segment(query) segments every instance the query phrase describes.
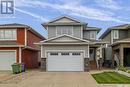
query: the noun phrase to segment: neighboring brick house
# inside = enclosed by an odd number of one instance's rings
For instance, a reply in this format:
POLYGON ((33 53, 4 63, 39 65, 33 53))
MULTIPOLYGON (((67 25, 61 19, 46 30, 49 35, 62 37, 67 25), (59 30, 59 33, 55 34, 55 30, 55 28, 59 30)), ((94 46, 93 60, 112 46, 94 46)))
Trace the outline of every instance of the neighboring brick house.
POLYGON ((45 29, 47 29, 48 33, 48 39, 44 41, 39 42, 39 45, 41 45, 41 56, 42 60, 41 67, 43 70, 50 71, 86 71, 90 69, 97 69, 99 66, 98 62, 99 58, 102 58, 102 53, 100 49, 102 45, 106 44, 106 42, 102 42, 99 40, 97 40, 97 35, 100 30, 100 28, 94 27, 90 27, 85 23, 78 20, 77 19, 66 16, 62 16, 43 24, 42 24, 45 29))
POLYGON ((119 64, 126 67, 130 67, 130 24, 124 24, 122 25, 115 26, 108 28, 108 29, 105 33, 101 35, 100 39, 102 39, 104 41, 109 41, 110 43, 109 42, 109 47, 111 47, 111 51, 108 52, 113 54, 112 55, 112 57, 111 55, 113 62, 113 66, 114 64, 115 66, 114 61, 117 62, 119 62, 119 64), (116 59, 115 58, 116 55, 118 58, 118 60, 116 59))
POLYGON ((11 69, 11 65, 14 63, 24 63, 26 68, 37 68, 38 66, 38 58, 40 57, 39 54, 40 51, 38 46, 34 45, 34 43, 36 43, 42 40, 45 40, 45 38, 38 33, 33 29, 30 27, 26 25, 14 23, 12 24, 1 24, 0 27, 0 70, 9 70, 11 69))

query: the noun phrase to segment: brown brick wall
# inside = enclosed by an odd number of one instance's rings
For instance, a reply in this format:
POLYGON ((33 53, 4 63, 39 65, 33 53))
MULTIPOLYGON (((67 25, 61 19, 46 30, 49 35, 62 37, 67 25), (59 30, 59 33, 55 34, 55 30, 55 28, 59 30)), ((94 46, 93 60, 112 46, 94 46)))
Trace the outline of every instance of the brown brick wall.
POLYGON ((34 34, 30 31, 28 29, 27 36, 27 42, 28 46, 30 46, 36 48, 38 48, 36 47, 38 46, 33 43, 37 43, 43 40, 43 39, 34 34))
POLYGON ((22 52, 22 63, 24 63, 26 68, 37 68, 38 66, 38 51, 35 51, 27 49, 23 49, 22 52))
POLYGON ((17 31, 17 43, 24 45, 25 45, 25 29, 21 28, 18 28, 17 31))

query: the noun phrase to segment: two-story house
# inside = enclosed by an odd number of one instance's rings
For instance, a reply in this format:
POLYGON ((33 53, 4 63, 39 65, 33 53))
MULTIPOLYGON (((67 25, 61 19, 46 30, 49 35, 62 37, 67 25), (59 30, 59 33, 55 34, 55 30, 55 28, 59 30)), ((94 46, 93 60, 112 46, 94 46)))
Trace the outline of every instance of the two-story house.
POLYGON ((45 39, 45 38, 38 33, 33 29, 30 27, 26 25, 14 23, 12 24, 1 24, 0 27, 0 70, 11 70, 11 65, 14 63, 24 63, 26 68, 34 68, 38 67, 38 61, 40 49, 39 50, 38 46, 34 45, 34 43, 38 42, 45 39))
MULTIPOLYGON (((114 61, 118 63, 123 66, 128 67, 130 67, 130 24, 123 24, 125 25, 114 26, 107 29, 105 33, 101 35, 100 39, 104 40, 102 41, 107 41, 111 42, 109 44, 112 49, 111 50, 112 55, 113 53, 112 57, 113 63, 114 66, 114 61)), ((110 54, 110 51, 109 52, 110 54)))
POLYGON ((88 27, 87 24, 78 20, 67 16, 63 16, 50 21, 46 23, 42 24, 44 28, 48 31, 48 39, 37 44, 41 45, 41 56, 42 60, 41 67, 43 70, 50 71, 85 71, 89 69, 89 68, 93 69, 98 67, 97 60, 98 62, 97 58, 101 58, 100 51, 100 46, 105 43, 98 40, 97 39, 97 34, 100 30, 99 28, 93 27, 88 27), (97 51, 98 49, 98 53, 97 51))

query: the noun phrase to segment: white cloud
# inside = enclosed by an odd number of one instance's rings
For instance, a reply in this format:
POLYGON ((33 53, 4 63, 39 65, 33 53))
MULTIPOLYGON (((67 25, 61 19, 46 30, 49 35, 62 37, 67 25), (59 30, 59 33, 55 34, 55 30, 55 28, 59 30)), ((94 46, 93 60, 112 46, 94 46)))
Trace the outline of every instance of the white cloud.
POLYGON ((106 8, 113 10, 118 10, 122 9, 121 5, 119 5, 118 1, 120 0, 95 0, 96 4, 101 7, 106 8))
MULTIPOLYGON (((80 17, 82 17, 95 20, 106 21, 111 21, 124 23, 128 23, 127 21, 123 21, 122 19, 116 17, 114 12, 103 10, 96 8, 89 7, 81 5, 81 0, 77 0, 79 1, 76 3, 72 3, 75 1, 71 0, 73 1, 68 0, 66 1, 67 0, 61 1, 63 0, 58 0, 57 2, 59 1, 63 3, 61 4, 62 3, 51 3, 42 1, 34 0, 22 0, 24 4, 23 5, 24 6, 34 6, 38 7, 42 9, 46 8, 46 9, 50 8, 48 9, 52 8, 50 9, 61 11, 59 12, 64 13, 68 15, 72 15, 80 17)), ((107 5, 112 4, 110 6, 112 7, 110 8, 118 9, 117 6, 118 8, 118 4, 112 0, 98 0, 99 1, 103 1, 100 3, 104 3, 106 1, 110 4, 107 5)), ((22 4, 20 5, 22 6, 22 4)))
POLYGON ((31 16, 39 20, 44 21, 48 21, 48 19, 44 18, 44 17, 30 12, 16 8, 15 9, 15 10, 20 12, 31 16))

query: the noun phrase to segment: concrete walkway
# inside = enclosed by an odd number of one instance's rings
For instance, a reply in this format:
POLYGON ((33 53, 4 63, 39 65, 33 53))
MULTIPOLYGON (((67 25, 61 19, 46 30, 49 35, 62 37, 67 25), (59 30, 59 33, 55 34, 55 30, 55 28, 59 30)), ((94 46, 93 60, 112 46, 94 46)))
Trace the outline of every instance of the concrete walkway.
POLYGON ((31 77, 29 74, 28 78, 27 75, 24 75, 19 78, 27 78, 16 83, 5 83, 7 84, 0 83, 0 87, 130 87, 130 85, 101 85, 96 83, 96 82, 90 74, 91 73, 85 72, 45 72, 35 71, 31 72, 28 73, 31 73, 31 77))

